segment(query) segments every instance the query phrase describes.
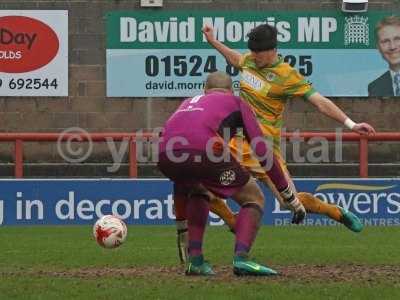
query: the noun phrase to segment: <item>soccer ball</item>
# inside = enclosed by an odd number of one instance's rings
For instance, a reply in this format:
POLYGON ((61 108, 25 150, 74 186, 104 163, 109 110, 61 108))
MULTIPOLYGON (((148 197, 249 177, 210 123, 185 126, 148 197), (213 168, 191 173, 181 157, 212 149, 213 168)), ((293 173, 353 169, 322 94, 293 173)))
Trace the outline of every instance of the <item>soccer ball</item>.
POLYGON ((115 216, 111 215, 105 215, 96 222, 93 227, 93 234, 98 244, 103 247, 109 249, 119 247, 125 240, 127 236, 127 228, 125 223, 119 218, 115 216))

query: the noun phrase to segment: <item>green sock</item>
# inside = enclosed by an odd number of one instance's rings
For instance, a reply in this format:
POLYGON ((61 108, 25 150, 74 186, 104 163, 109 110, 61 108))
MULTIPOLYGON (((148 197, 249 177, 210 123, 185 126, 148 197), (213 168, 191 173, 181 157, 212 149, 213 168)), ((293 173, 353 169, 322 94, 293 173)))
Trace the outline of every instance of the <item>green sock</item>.
POLYGON ((203 264, 204 262, 204 260, 203 255, 200 255, 196 256, 190 256, 189 258, 189 262, 195 266, 199 266, 203 264))

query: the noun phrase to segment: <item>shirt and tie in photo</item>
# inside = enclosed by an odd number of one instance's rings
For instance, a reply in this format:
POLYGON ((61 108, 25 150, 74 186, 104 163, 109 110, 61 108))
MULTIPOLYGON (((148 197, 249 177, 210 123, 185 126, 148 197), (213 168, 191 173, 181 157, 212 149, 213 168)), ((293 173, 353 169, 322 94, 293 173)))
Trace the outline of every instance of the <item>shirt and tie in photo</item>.
POLYGON ((395 72, 391 70, 389 70, 382 75, 378 78, 371 82, 368 86, 368 96, 375 96, 392 97, 390 96, 400 97, 400 71, 395 72))
POLYGON ((391 71, 391 73, 393 80, 393 86, 394 96, 400 96, 400 71, 395 73, 396 72, 391 71))

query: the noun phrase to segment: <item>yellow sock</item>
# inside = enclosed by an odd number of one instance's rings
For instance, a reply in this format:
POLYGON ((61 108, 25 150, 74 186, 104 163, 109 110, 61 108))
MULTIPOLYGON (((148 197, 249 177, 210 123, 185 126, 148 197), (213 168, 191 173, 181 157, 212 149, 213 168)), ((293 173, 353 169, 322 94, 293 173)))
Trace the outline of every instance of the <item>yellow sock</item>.
POLYGON ((297 195, 299 200, 301 201, 307 212, 321 214, 325 215, 339 222, 341 221, 342 214, 340 210, 337 206, 330 204, 327 203, 323 201, 309 193, 301 192, 300 191, 297 195))
POLYGON ((231 210, 224 201, 220 198, 212 198, 210 201, 210 210, 214 213, 221 217, 231 230, 234 231, 236 221, 236 217, 235 216, 231 210))

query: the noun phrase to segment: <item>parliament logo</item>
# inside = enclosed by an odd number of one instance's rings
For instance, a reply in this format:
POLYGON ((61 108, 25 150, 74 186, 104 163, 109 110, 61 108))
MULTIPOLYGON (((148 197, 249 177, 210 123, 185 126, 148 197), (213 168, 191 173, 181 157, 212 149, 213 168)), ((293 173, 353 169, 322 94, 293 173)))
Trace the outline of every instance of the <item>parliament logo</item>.
POLYGON ((344 43, 345 45, 358 44, 363 44, 368 47, 369 43, 369 30, 368 17, 359 16, 355 15, 356 16, 346 17, 345 22, 344 43))

